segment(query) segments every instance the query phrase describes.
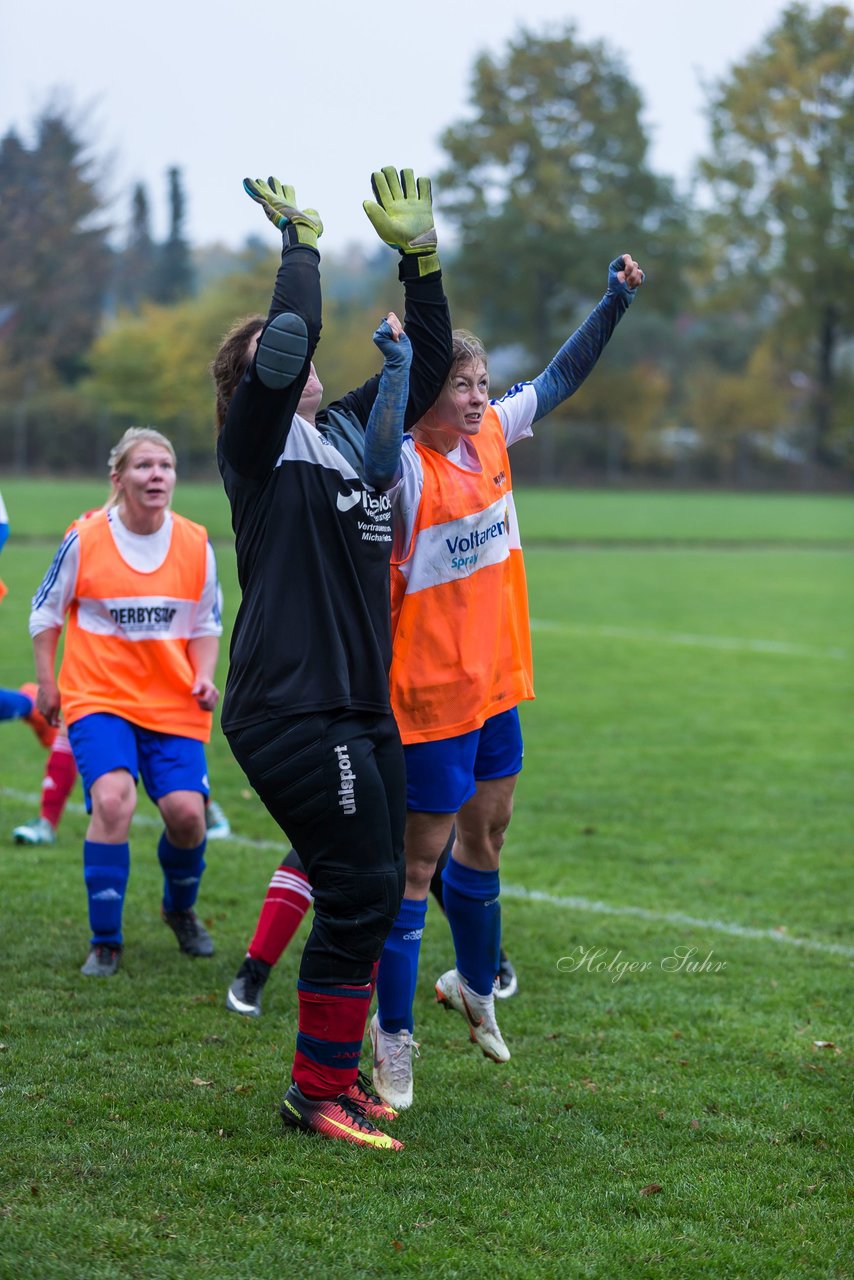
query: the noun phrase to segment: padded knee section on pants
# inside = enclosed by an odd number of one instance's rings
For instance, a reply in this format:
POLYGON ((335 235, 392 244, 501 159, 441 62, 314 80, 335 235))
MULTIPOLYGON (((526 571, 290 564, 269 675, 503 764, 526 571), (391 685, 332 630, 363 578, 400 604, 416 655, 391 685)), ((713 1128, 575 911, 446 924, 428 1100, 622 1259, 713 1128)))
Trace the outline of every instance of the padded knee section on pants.
POLYGON ((379 958, 388 935, 400 908, 405 880, 402 869, 394 867, 386 871, 359 872, 335 870, 323 886, 312 885, 315 896, 315 912, 311 943, 317 943, 330 954, 372 964, 379 958))
POLYGON ((264 330, 258 345, 256 360, 257 375, 264 386, 274 390, 281 390, 291 385, 304 368, 308 347, 306 323, 299 315, 285 312, 276 316, 264 330))

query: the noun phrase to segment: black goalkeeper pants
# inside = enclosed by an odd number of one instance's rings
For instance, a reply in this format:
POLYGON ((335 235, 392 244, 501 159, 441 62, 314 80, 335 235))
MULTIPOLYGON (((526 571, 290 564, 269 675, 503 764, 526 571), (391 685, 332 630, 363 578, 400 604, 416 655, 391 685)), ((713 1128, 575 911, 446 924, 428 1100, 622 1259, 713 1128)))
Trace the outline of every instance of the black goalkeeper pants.
POLYGON ((260 799, 299 853, 314 895, 314 922, 301 959, 300 978, 319 985, 367 984, 401 903, 405 881, 403 838, 405 819, 405 764, 398 731, 392 714, 381 715, 344 710, 281 718, 226 734, 234 755, 260 799))

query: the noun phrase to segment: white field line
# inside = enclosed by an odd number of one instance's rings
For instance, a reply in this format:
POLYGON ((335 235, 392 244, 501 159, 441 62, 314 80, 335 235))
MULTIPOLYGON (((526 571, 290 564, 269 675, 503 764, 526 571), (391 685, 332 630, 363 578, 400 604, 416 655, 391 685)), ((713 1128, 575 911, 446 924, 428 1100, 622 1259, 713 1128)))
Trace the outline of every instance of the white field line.
POLYGON ((845 660, 849 654, 842 648, 823 648, 778 641, 701 635, 686 633, 662 632, 613 626, 588 626, 565 623, 544 619, 531 619, 531 626, 534 631, 545 631, 569 635, 586 636, 610 639, 646 642, 656 644, 703 648, 723 651, 756 653, 788 657, 799 657, 823 660, 845 660))
POLYGON ((619 906, 575 896, 559 896, 502 882, 501 889, 502 896, 551 906, 562 907, 581 912, 622 917, 632 917, 655 923, 664 923, 722 933, 744 939, 775 942, 854 959, 854 946, 796 937, 774 929, 762 929, 729 922, 695 917, 679 912, 661 912, 635 906, 619 906))
MULTIPOLYGON (((581 897, 555 895, 502 881, 501 892, 504 897, 572 910, 583 913, 635 918, 654 923, 663 923, 721 933, 748 940, 771 941, 813 951, 854 959, 854 946, 798 937, 772 929, 762 929, 729 922, 695 917, 679 912, 655 911, 640 907, 614 905, 581 897)), ((270 851, 280 858, 289 846, 283 841, 258 840, 232 834, 229 841, 238 845, 260 851, 270 851)), ((0 796, 35 806, 39 804, 39 796, 0 787, 0 796)), ((160 820, 151 814, 135 814, 134 824, 147 827, 160 827, 160 820)), ((85 806, 69 802, 67 810, 76 814, 85 814, 85 806)))

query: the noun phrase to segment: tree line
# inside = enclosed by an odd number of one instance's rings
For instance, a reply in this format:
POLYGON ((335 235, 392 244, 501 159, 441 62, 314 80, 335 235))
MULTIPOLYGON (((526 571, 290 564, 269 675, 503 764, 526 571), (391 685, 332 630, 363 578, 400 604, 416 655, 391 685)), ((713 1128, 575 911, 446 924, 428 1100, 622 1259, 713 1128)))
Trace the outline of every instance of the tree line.
MULTIPOLYGON (((491 347, 493 388, 537 374, 604 291, 608 258, 629 248, 648 271, 649 285, 585 389, 542 425, 526 462, 529 479, 655 478, 720 483, 850 483, 854 475, 854 268, 852 226, 854 159, 854 23, 847 6, 793 3, 752 51, 708 91, 709 145, 687 194, 650 167, 640 94, 619 55, 605 43, 581 41, 573 25, 545 34, 522 30, 499 54, 482 54, 472 69, 469 112, 441 135, 447 163, 433 183, 442 229, 455 231, 453 252, 442 245, 446 284, 456 323, 477 331, 491 347)), ((0 463, 24 469, 101 466, 110 439, 130 423, 154 423, 174 437, 185 464, 211 466, 213 401, 207 366, 223 332, 237 315, 265 310, 275 255, 267 241, 250 241, 241 252, 191 249, 184 230, 185 200, 179 168, 167 173, 169 235, 159 244, 151 235, 149 194, 140 184, 132 191, 125 243, 114 247, 98 165, 71 113, 53 106, 41 114, 28 145, 13 129, 0 142, 0 463)), ((335 395, 373 372, 374 356, 367 338, 378 309, 396 301, 385 254, 324 255, 325 333, 318 357, 328 394, 335 395)))

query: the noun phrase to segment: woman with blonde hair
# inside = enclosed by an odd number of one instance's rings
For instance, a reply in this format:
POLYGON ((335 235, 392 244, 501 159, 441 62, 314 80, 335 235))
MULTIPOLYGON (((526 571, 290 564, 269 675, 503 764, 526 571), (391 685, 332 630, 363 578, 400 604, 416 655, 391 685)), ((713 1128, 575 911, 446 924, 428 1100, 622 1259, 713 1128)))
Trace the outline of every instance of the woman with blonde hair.
POLYGON ((204 865, 205 833, 204 800, 209 790, 203 743, 209 741, 212 713, 219 696, 214 679, 221 627, 215 558, 205 529, 170 510, 177 475, 175 453, 170 441, 155 429, 130 428, 112 450, 108 461, 112 491, 106 507, 71 525, 34 599, 30 619, 38 683, 37 706, 50 724, 58 724, 60 703, 83 784, 90 821, 84 842, 84 875, 88 896, 92 946, 81 971, 86 976, 112 976, 117 972, 123 947, 122 914, 130 860, 128 838, 139 776, 165 821, 157 852, 164 873, 163 920, 175 932, 181 951, 194 956, 212 956, 213 942, 193 910, 204 865), (57 646, 67 617, 65 644, 58 680, 55 674, 57 646))

